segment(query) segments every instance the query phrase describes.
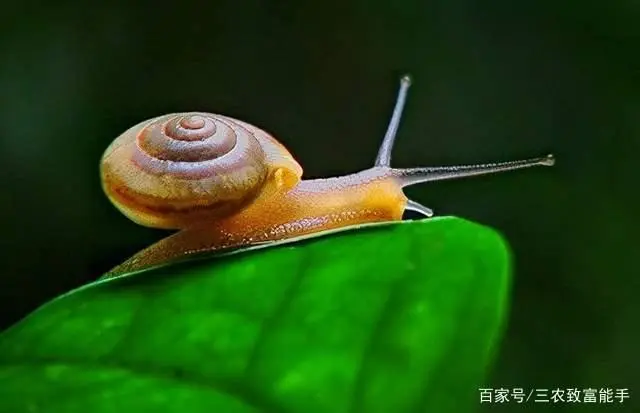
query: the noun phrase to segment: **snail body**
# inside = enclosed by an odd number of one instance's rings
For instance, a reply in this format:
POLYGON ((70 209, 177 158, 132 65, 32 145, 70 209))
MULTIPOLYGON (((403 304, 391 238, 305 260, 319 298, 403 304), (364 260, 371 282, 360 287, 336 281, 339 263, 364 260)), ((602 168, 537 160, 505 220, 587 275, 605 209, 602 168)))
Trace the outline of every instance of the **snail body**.
POLYGON ((250 124, 227 116, 201 112, 189 112, 164 115, 137 124, 116 138, 103 154, 100 169, 102 187, 110 201, 128 218, 141 225, 180 231, 143 250, 106 274, 112 276, 141 269, 195 253, 270 242, 358 224, 401 220, 405 210, 412 210, 428 217, 434 215, 430 209, 406 197, 401 188, 418 183, 519 169, 539 165, 554 165, 552 155, 527 160, 463 166, 432 167, 399 169, 390 167, 391 154, 410 82, 406 75, 402 80, 393 114, 373 167, 350 175, 321 179, 303 180, 301 167, 288 150, 267 132, 250 124))

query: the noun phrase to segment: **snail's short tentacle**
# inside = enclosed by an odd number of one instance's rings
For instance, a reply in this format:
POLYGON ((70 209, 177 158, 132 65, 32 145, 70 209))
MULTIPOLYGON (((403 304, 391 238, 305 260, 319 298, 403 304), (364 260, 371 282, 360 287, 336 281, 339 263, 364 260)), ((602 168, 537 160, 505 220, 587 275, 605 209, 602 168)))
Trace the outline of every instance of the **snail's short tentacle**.
POLYGON ((427 217, 432 217, 434 214, 433 210, 415 201, 408 199, 406 204, 405 209, 406 210, 417 212, 427 217))

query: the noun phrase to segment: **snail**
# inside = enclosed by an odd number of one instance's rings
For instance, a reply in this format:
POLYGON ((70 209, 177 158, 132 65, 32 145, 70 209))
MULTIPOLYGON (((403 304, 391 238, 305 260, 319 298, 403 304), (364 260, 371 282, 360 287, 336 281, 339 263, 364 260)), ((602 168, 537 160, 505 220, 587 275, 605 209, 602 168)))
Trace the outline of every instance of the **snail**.
POLYGON ((167 114, 140 123, 127 130, 113 141, 103 154, 100 167, 102 187, 109 200, 128 218, 141 225, 178 231, 143 250, 106 274, 113 276, 150 267, 195 253, 261 244, 359 224, 402 220, 404 210, 411 210, 427 217, 434 215, 431 209, 405 197, 402 188, 419 183, 493 173, 555 163, 552 155, 525 160, 461 166, 394 168, 390 164, 391 154, 411 80, 408 75, 401 78, 393 113, 373 166, 360 172, 338 177, 302 180, 303 169, 287 149, 268 133, 248 123, 223 115, 198 112, 167 114))

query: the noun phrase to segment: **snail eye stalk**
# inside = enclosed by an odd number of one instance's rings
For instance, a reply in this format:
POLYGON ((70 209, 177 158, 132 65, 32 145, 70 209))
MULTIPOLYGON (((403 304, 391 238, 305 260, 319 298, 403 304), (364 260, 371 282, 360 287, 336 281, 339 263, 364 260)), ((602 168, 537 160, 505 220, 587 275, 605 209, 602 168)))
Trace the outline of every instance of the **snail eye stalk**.
MULTIPOLYGON (((407 98, 408 90, 411 85, 411 78, 408 74, 400 79, 400 85, 394 109, 386 132, 375 160, 374 167, 390 169, 390 173, 397 182, 399 186, 404 187, 426 182, 454 179, 515 170, 537 166, 551 166, 555 164, 555 157, 551 154, 546 156, 523 160, 467 165, 426 167, 406 168, 391 168, 391 155, 407 98)), ((406 209, 431 217, 434 213, 431 209, 413 200, 408 200, 406 209)))

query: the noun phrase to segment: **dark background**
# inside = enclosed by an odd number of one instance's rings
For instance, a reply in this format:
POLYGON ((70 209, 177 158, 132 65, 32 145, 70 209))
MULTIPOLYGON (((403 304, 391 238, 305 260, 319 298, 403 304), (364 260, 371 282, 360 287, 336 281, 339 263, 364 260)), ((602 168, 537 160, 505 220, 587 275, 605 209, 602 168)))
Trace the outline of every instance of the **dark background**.
MULTIPOLYGON (((620 411, 640 400, 638 228, 638 177, 636 159, 640 156, 639 81, 640 3, 631 1, 603 2, 564 1, 413 1, 399 2, 317 2, 245 1, 92 5, 81 3, 5 6, 0 21, 0 157, 2 176, 3 270, 0 280, 1 326, 6 327, 51 298, 91 280, 166 233, 136 226, 118 213, 102 194, 97 172, 101 153, 118 134, 137 122, 167 112, 198 110, 222 113, 248 121, 273 133, 296 155, 308 177, 324 177, 370 167, 392 109, 400 75, 407 71, 415 77, 393 159, 396 166, 452 164, 523 158, 554 152, 557 166, 466 180, 435 183, 407 189, 409 196, 445 215, 457 215, 494 227, 508 238, 516 259, 510 322, 489 387, 630 387, 631 399, 615 408, 560 405, 536 407, 539 411, 620 411)), ((520 411, 523 407, 511 404, 500 410, 520 411)))

